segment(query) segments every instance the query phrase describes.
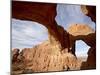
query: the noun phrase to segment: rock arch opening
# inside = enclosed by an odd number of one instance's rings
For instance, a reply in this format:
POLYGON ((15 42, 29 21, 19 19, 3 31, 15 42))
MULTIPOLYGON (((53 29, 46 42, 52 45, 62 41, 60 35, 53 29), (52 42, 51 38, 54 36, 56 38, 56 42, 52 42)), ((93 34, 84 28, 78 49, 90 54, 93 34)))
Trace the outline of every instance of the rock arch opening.
POLYGON ((75 45, 75 51, 76 57, 82 60, 82 61, 86 61, 88 57, 88 52, 90 48, 91 47, 87 45, 84 41, 80 40, 76 40, 75 45))

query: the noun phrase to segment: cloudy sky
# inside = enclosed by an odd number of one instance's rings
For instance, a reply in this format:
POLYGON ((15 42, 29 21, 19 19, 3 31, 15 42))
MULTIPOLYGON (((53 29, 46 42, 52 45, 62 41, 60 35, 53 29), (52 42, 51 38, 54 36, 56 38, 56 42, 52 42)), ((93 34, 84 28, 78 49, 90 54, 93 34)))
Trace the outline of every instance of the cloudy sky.
MULTIPOLYGON (((30 48, 34 46, 43 42, 43 41, 48 39, 48 33, 46 27, 45 27, 42 25, 36 22, 26 21, 16 19, 12 19, 12 48, 17 48, 21 49, 26 48, 30 48)), ((88 25, 93 29, 95 30, 95 23, 91 21, 91 19, 83 14, 80 8, 80 5, 68 5, 58 4, 57 7, 57 15, 55 19, 59 25, 60 25, 64 27, 64 29, 66 29, 70 26, 68 25, 75 23, 73 24, 78 23, 83 23, 88 25)), ((88 50, 90 47, 86 45, 83 41, 80 40, 76 42, 76 52, 77 56, 83 56, 81 55, 87 56, 87 54, 86 54, 88 50)))
POLYGON ((18 19, 12 19, 12 48, 20 48, 21 49, 26 48, 30 48, 34 46, 43 42, 43 41, 48 39, 48 30, 46 29, 47 28, 42 25, 36 22, 26 21, 16 20, 18 19))

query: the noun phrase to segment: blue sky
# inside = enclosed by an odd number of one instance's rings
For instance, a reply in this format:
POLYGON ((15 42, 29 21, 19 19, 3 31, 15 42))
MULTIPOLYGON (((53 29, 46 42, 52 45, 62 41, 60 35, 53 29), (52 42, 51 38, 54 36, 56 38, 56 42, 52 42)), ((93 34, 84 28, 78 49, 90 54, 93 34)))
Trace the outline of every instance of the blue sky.
POLYGON ((76 51, 75 55, 76 54, 78 56, 86 56, 87 58, 87 53, 90 47, 90 46, 87 45, 84 41, 80 40, 76 41, 76 47, 75 45, 76 51))
MULTIPOLYGON (((16 19, 12 19, 12 48, 18 48, 22 49, 23 48, 30 48, 34 46, 43 42, 43 41, 48 39, 48 33, 46 27, 45 27, 42 25, 36 22, 26 21, 16 19)), ((80 5, 70 5, 58 4, 57 7, 57 15, 55 19, 59 25, 63 26, 65 30, 66 29, 67 31, 67 27, 68 28, 70 24, 83 23, 88 25, 93 29, 95 30, 95 23, 91 21, 91 19, 83 14, 80 8, 80 5)), ((86 54, 89 48, 83 41, 80 40, 76 42, 77 46, 76 44, 76 52, 77 56, 83 56, 81 55, 87 56, 87 54, 86 54)))

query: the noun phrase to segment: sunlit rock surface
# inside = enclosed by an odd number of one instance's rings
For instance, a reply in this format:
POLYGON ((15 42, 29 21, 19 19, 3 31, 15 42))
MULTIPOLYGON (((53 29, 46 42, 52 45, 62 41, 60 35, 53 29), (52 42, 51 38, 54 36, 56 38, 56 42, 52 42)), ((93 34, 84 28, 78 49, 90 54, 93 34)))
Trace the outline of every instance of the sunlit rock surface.
POLYGON ((81 60, 77 60, 77 58, 71 53, 69 53, 67 49, 62 51, 62 53, 58 45, 53 46, 47 41, 43 43, 34 47, 35 48, 26 48, 22 50, 17 58, 18 61, 17 62, 12 64, 12 68, 13 72, 12 70, 13 74, 15 72, 22 73, 26 70, 32 70, 34 72, 40 72, 55 71, 62 71, 67 70, 65 71, 70 70, 79 70, 81 65, 82 60, 81 62, 81 60), (17 72, 16 70, 17 68, 17 72))
POLYGON ((71 24, 68 29, 67 31, 74 36, 83 35, 87 35, 91 33, 94 33, 95 32, 92 28, 87 25, 83 24, 71 24))

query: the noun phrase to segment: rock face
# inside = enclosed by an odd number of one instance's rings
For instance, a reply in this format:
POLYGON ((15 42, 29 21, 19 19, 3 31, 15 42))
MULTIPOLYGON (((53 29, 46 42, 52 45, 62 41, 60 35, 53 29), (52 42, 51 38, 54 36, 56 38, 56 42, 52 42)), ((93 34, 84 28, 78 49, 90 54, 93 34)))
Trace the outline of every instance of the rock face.
POLYGON ((13 73, 17 71, 14 71, 18 68, 20 68, 18 73, 24 73, 26 69, 27 70, 32 70, 34 72, 44 72, 53 71, 57 71, 72 70, 79 70, 81 65, 81 61, 77 60, 75 56, 72 54, 68 52, 68 49, 64 50, 63 49, 62 53, 58 45, 53 46, 48 42, 50 41, 47 41, 43 43, 32 48, 26 48, 21 51, 18 57, 20 59, 17 59, 21 61, 20 62, 16 64, 13 64, 12 68, 13 72, 12 70, 13 73), (13 66, 18 65, 15 67, 13 66), (64 52, 65 51, 67 52, 64 52))

